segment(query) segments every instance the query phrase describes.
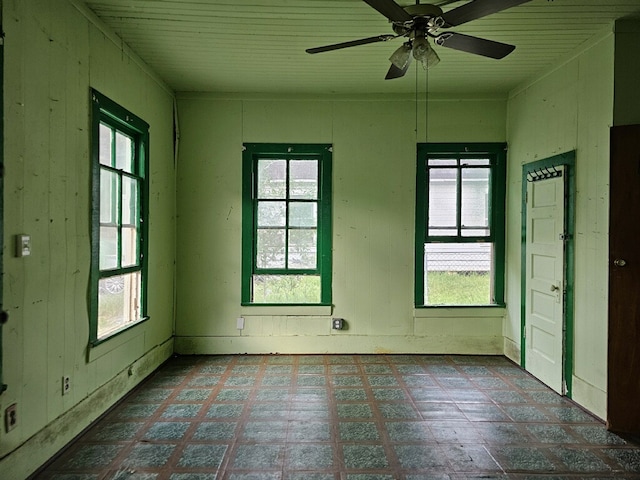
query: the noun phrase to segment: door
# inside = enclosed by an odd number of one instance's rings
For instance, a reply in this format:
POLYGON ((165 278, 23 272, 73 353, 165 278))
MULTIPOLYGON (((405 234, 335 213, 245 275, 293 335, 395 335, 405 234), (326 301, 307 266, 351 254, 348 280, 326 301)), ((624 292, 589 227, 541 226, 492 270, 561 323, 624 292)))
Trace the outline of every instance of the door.
POLYGON ((609 429, 622 432, 640 434, 640 340, 640 257, 640 224, 637 213, 640 209, 640 125, 614 127, 611 130, 609 248, 609 317, 608 350, 607 425, 609 429))
POLYGON ((562 167, 554 167, 557 176, 550 178, 541 176, 528 182, 526 200, 526 256, 525 365, 527 370, 558 393, 565 394, 563 378, 564 340, 564 272, 565 178, 562 167))

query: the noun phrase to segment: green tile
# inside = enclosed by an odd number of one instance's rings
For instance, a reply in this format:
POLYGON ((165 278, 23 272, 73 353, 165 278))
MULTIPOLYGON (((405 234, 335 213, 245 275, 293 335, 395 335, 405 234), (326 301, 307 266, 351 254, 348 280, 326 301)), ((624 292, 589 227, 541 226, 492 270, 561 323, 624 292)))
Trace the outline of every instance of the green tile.
POLYGON ((298 361, 300 366, 305 365, 322 365, 324 362, 324 356, 320 355, 304 355, 298 357, 298 361))
POLYGON ((528 425, 527 429, 539 442, 544 443, 563 444, 572 443, 576 443, 572 436, 568 434, 566 430, 559 425, 528 425))
POLYGON ((464 420, 466 418, 464 414, 455 404, 451 403, 422 402, 418 403, 415 403, 423 419, 435 420, 454 419, 464 420))
POLYGON ((308 470, 327 469, 333 467, 333 451, 331 445, 315 444, 300 444, 298 445, 289 445, 287 448, 287 468, 291 470, 308 470))
POLYGON ((134 467, 145 468, 160 467, 165 465, 176 447, 176 445, 168 444, 155 444, 141 443, 135 445, 123 463, 127 467, 134 467))
POLYGON ((182 438, 191 424, 190 422, 155 422, 144 435, 144 439, 149 440, 178 440, 182 438))
POLYGON ((105 423, 99 424, 97 431, 91 435, 91 439, 99 441, 117 441, 132 440, 145 423, 138 422, 120 422, 118 423, 105 423))
POLYGON ((605 449, 603 452, 618 463, 625 471, 631 472, 640 473, 640 449, 620 448, 615 449, 605 449))
POLYGON ((329 441, 331 437, 330 432, 330 425, 328 422, 316 421, 293 421, 289 423, 288 438, 290 442, 313 441, 329 441))
POLYGON ((176 400, 181 401, 191 401, 206 400, 212 392, 212 389, 184 389, 176 396, 176 400))
POLYGON ((221 389, 216 397, 216 401, 223 402, 239 402, 244 401, 248 399, 251 392, 251 390, 247 389, 221 389))
POLYGON ((383 447, 379 445, 343 445, 344 462, 347 469, 379 469, 388 468, 389 464, 383 447))
POLYGON ((450 402, 452 401, 450 397, 447 392, 439 388, 410 388, 409 393, 413 400, 419 402, 450 402))
POLYGON ((370 374, 393 374, 392 370, 389 366, 385 365, 377 364, 372 364, 368 365, 365 365, 364 368, 365 373, 370 374))
POLYGON ((602 425, 596 425, 592 426, 588 425, 586 426, 574 426, 570 428, 577 433, 590 444, 597 445, 624 445, 627 443, 624 439, 613 433, 606 430, 606 428, 602 425))
POLYGON ((511 380, 513 384, 519 388, 524 390, 541 389, 545 389, 547 388, 544 384, 537 380, 532 378, 516 378, 511 380))
POLYGON ((286 480, 335 480, 335 477, 333 473, 315 473, 311 472, 297 473, 294 472, 289 474, 286 478, 286 480))
POLYGON ((302 375, 297 377, 297 385, 303 387, 317 387, 326 385, 326 377, 319 375, 302 375))
POLYGON ((270 388, 268 389, 262 389, 257 392, 256 397, 256 401, 274 401, 283 402, 288 400, 290 396, 288 389, 284 388, 270 388))
POLYGON ((171 480, 216 480, 218 474, 214 473, 174 473, 168 478, 171 480))
POLYGON ((571 406, 566 406, 564 407, 548 407, 548 410, 552 412, 559 419, 563 422, 572 423, 570 422, 582 423, 595 422, 594 418, 577 407, 571 406))
POLYGON ((228 417, 239 417, 241 414, 243 409, 243 405, 229 404, 213 404, 207 412, 206 416, 211 418, 228 417))
POLYGON ((584 448, 570 448, 560 447, 553 449, 553 453, 573 472, 587 472, 591 473, 598 472, 604 472, 608 473, 611 469, 608 465, 590 451, 584 448))
POLYGON ((287 386, 291 384, 291 377, 282 375, 265 375, 262 380, 262 385, 267 386, 287 386))
POLYGON ((371 422, 339 422, 339 433, 341 441, 358 442, 376 440, 380 440, 380 437, 375 423, 371 422))
POLYGON ((156 387, 174 387, 179 385, 187 378, 183 375, 160 375, 155 377, 150 380, 149 386, 156 387))
POLYGON ((386 362, 386 356, 373 354, 364 354, 357 357, 361 364, 385 364, 386 362))
POLYGON ((446 389, 472 388, 475 386, 467 379, 463 377, 438 377, 437 381, 440 385, 446 389))
POLYGON ((189 444, 191 445, 186 445, 180 458, 177 465, 182 468, 197 468, 218 469, 220 466, 228 446, 226 445, 189 444))
POLYGON ((99 474, 92 474, 80 473, 76 474, 72 473, 70 474, 56 474, 51 477, 50 476, 50 480, 99 480, 99 474))
POLYGON ((506 405, 502 408, 514 421, 519 422, 529 422, 550 421, 549 417, 537 408, 534 406, 514 406, 506 405))
POLYGON ((402 378, 404 383, 409 387, 436 387, 438 386, 432 376, 428 375, 403 375, 402 378))
POLYGON ((369 418, 373 416, 370 406, 367 404, 337 404, 337 411, 339 418, 369 418))
POLYGON ((232 368, 232 375, 250 374, 254 375, 258 373, 260 369, 260 365, 237 365, 232 368))
POLYGON ((423 366, 419 365, 397 365, 396 368, 399 373, 405 375, 426 374, 426 370, 423 366))
POLYGON ((508 421, 509 419, 507 415, 497 406, 493 404, 477 403, 460 403, 456 406, 465 414, 466 418, 472 421, 508 421))
POLYGON ((330 364, 355 364, 355 360, 353 356, 351 355, 328 355, 328 360, 330 364))
POLYGON ((330 373, 333 374, 357 374, 359 370, 357 366, 355 365, 331 365, 329 368, 330 373))
POLYGON ((250 414, 251 418, 285 418, 289 412, 289 408, 287 404, 277 403, 276 404, 270 403, 264 403, 260 404, 255 404, 251 407, 250 414))
POLYGON ((530 438, 521 432, 516 425, 509 423, 486 423, 477 425, 477 429, 486 442, 490 444, 521 444, 530 442, 530 438))
POLYGON ((471 389, 449 389, 447 392, 452 401, 459 403, 489 403, 490 399, 481 391, 475 388, 471 389))
POLYGON ((452 445, 448 445, 443 449, 447 459, 454 471, 459 472, 492 472, 501 471, 501 467, 496 462, 489 452, 481 446, 473 445, 465 445, 456 444, 452 445))
POLYGON ((236 364, 240 365, 258 365, 262 364, 263 356, 259 355, 245 355, 243 356, 235 356, 236 362, 236 364))
POLYGON ((492 376, 493 372, 487 368, 483 366, 463 366, 459 368, 467 375, 476 377, 479 376, 492 376))
POLYGON ((373 388, 373 394, 376 400, 381 401, 385 401, 404 400, 408 399, 403 389, 390 388, 373 388))
POLYGON ((206 375, 196 376, 191 379, 187 384, 191 387, 203 387, 214 386, 218 384, 220 380, 220 376, 206 375))
POLYGON ((293 371, 293 366, 291 365, 268 365, 266 368, 266 374, 279 374, 290 375, 293 371))
POLYGON ((241 437, 246 440, 261 442, 267 442, 282 441, 286 440, 287 434, 287 421, 249 421, 245 426, 241 437))
POLYGON ((213 374, 220 375, 226 372, 226 371, 228 367, 223 365, 206 365, 202 367, 197 371, 201 374, 213 374))
POLYGON ((235 436, 236 422, 201 422, 198 426, 193 436, 194 440, 212 441, 225 440, 232 440, 235 436))
POLYGON ((283 457, 284 450, 282 445, 267 445, 259 444, 257 445, 239 445, 232 465, 234 469, 251 470, 267 470, 282 469, 283 457))
POLYGON ((111 480, 153 480, 157 479, 158 475, 157 473, 139 473, 134 470, 130 468, 123 470, 118 470, 111 480))
POLYGON ((267 363, 271 365, 286 365, 293 364, 295 356, 289 355, 275 355, 267 357, 267 363))
POLYGON ((233 387, 234 386, 238 387, 247 386, 253 386, 257 379, 253 376, 231 376, 225 381, 225 385, 233 387))
POLYGON ((390 439, 395 442, 424 442, 433 441, 434 439, 427 422, 408 422, 401 421, 397 422, 387 422, 385 425, 390 439))
POLYGON ((319 419, 325 419, 329 417, 329 409, 327 404, 321 403, 310 403, 308 404, 295 402, 291 404, 291 408, 289 412, 289 419, 300 420, 306 419, 308 420, 319 419))
POLYGON ((366 393, 364 389, 348 388, 342 388, 334 390, 334 395, 337 401, 366 401, 367 397, 366 393))
POLYGON ((254 472, 252 473, 231 473, 227 478, 227 480, 281 480, 283 475, 279 472, 265 473, 267 472, 254 472))
POLYGON ((395 377, 391 375, 369 375, 367 378, 368 383, 373 387, 398 386, 398 383, 395 377))
POLYGON ((153 415, 160 406, 160 404, 127 404, 119 410, 116 417, 123 418, 147 418, 153 415))
POLYGON ((438 376, 438 381, 442 377, 453 376, 462 374, 455 367, 447 365, 427 365, 427 371, 432 374, 438 376))
POLYGON ((201 404, 172 404, 167 406, 162 415, 163 418, 191 418, 197 416, 202 406, 201 404))
POLYGON ((297 388, 293 395, 292 400, 296 401, 309 402, 326 402, 328 397, 326 389, 316 388, 297 388))
POLYGON ((545 455, 543 451, 531 446, 526 447, 501 447, 497 449, 501 466, 506 470, 522 470, 534 472, 552 471, 556 468, 545 455))
POLYGON ((567 401, 563 397, 558 394, 554 392, 541 390, 537 391, 536 390, 527 392, 529 397, 531 397, 535 403, 542 404, 563 404, 567 401))
POLYGON ((326 372, 326 367, 323 365, 299 365, 298 369, 298 373, 301 374, 325 374, 326 372))
POLYGON ((482 443, 482 438, 479 432, 473 427, 471 423, 467 422, 449 421, 451 422, 439 422, 431 424, 431 430, 433 437, 438 443, 443 444, 481 443, 482 443))
POLYGON ((528 377, 528 374, 524 370, 519 367, 515 366, 498 366, 493 369, 500 374, 505 376, 516 377, 528 377))
POLYGON ((74 451, 64 464, 65 469, 73 470, 103 468, 108 466, 122 450, 123 446, 119 445, 106 444, 104 445, 85 445, 74 451))
POLYGON ((421 469, 419 470, 427 469, 431 470, 446 469, 448 464, 438 447, 434 445, 396 445, 394 449, 403 469, 414 470, 421 469))
POLYGON ((523 404, 528 403, 527 399, 519 393, 512 390, 495 390, 486 392, 486 395, 492 400, 497 403, 502 404, 523 404))
POLYGON ((480 377, 476 378, 473 378, 472 381, 474 384, 483 389, 508 389, 510 388, 509 384, 498 378, 492 377, 480 377))
POLYGON ((419 418, 419 415, 412 406, 411 404, 407 403, 385 403, 377 405, 383 417, 387 419, 412 419, 419 418))
POLYGON ((347 474, 346 480, 397 480, 393 475, 381 474, 347 474))
POLYGON ((136 403, 141 402, 161 402, 165 400, 173 393, 173 389, 149 388, 141 391, 133 396, 132 401, 136 403))

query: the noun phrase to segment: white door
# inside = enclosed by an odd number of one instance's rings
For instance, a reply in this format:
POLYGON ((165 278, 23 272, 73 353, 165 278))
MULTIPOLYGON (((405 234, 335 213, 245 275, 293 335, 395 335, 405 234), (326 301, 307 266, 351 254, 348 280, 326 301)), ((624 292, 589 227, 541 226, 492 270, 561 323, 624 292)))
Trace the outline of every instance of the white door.
POLYGON ((527 187, 526 236, 526 264, 525 365, 527 370, 559 394, 565 394, 563 378, 564 315, 563 311, 564 299, 564 200, 565 178, 564 175, 557 177, 529 182, 527 187))

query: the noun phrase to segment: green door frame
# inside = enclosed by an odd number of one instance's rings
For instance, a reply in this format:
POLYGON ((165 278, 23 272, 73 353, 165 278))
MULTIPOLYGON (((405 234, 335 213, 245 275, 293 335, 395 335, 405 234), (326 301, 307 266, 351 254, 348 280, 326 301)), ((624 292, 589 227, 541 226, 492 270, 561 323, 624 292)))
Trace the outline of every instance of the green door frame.
POLYGON ((526 238, 527 212, 526 204, 527 186, 527 176, 535 171, 549 169, 555 166, 564 166, 566 178, 565 191, 565 275, 564 281, 565 289, 563 313, 565 329, 563 342, 564 354, 564 378, 566 389, 566 397, 572 398, 573 351, 574 329, 574 270, 575 214, 575 150, 523 165, 522 170, 522 212, 521 235, 521 356, 520 360, 522 368, 526 368, 525 316, 526 312, 526 238))

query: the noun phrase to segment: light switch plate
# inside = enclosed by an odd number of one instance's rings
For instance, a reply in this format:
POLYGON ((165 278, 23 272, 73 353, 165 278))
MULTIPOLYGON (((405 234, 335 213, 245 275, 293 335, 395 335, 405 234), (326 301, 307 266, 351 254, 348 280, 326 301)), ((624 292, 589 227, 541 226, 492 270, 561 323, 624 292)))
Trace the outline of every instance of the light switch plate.
POLYGON ((15 236, 15 242, 16 256, 19 257, 29 256, 31 253, 31 240, 30 235, 23 234, 19 234, 15 236))

